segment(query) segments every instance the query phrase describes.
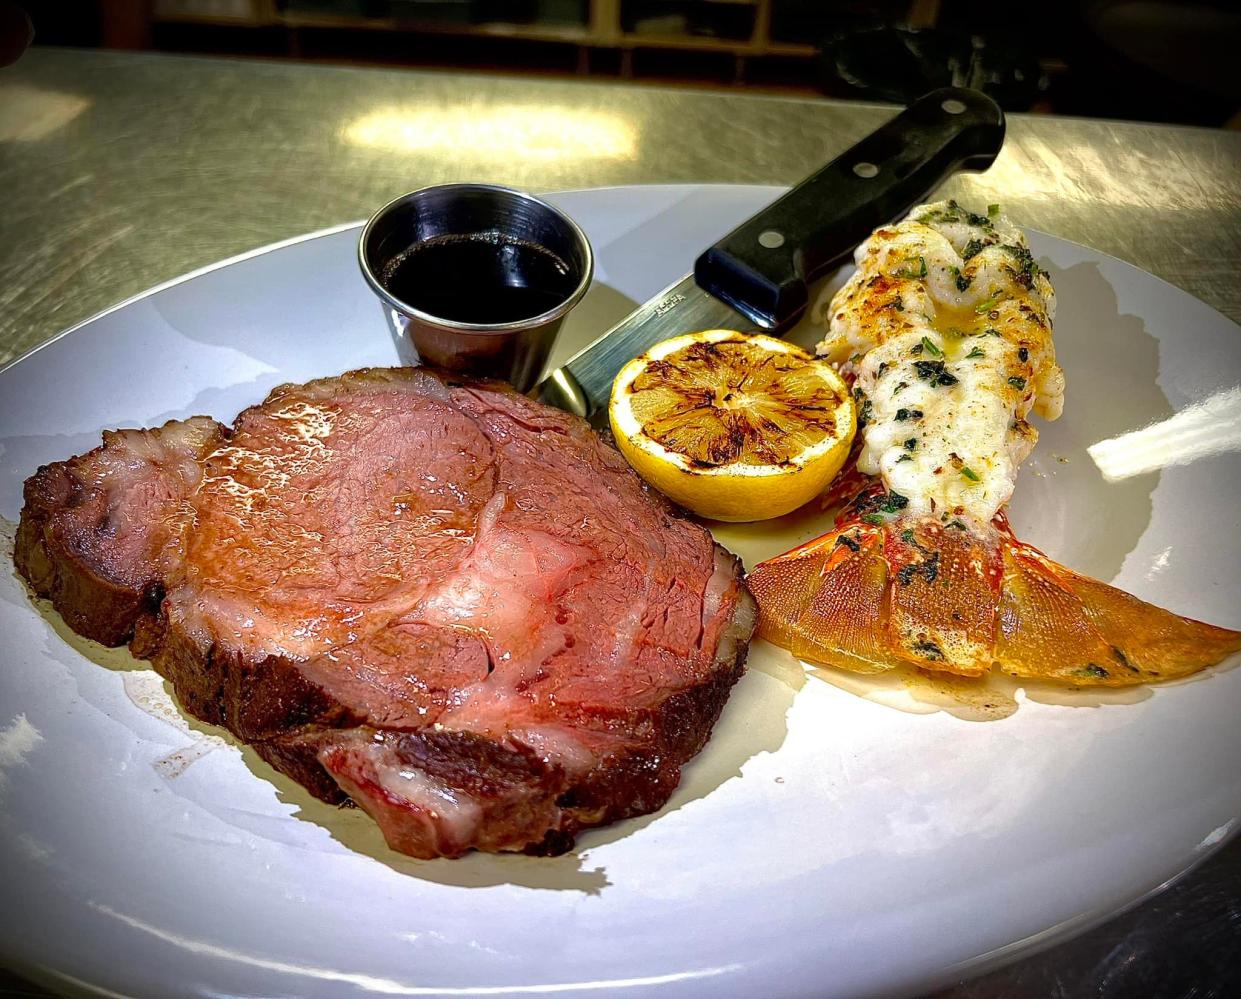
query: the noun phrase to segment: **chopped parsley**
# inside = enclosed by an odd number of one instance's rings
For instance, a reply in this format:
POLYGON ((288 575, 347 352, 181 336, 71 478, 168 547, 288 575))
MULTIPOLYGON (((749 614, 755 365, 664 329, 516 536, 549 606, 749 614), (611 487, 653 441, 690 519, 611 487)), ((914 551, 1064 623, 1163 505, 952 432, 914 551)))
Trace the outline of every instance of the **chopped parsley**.
POLYGON ((1001 208, 1000 204, 996 203, 988 205, 987 213, 989 218, 994 219, 1000 214, 1001 208))
POLYGON ((1001 296, 997 294, 976 306, 974 310, 976 314, 982 315, 988 313, 994 309, 1001 299, 1001 296))
POLYGON ((992 228, 993 224, 989 205, 988 215, 981 215, 964 210, 954 199, 948 201, 945 208, 937 208, 918 217, 916 221, 923 224, 939 223, 956 223, 964 220, 971 225, 986 228, 992 228))
POLYGON ((898 580, 903 585, 909 585, 915 577, 920 576, 924 577, 927 583, 934 583, 938 576, 939 552, 932 552, 924 561, 903 566, 897 573, 898 580))
POLYGON ((908 383, 903 381, 897 384, 893 392, 893 395, 899 394, 901 391, 908 387, 908 383))
POLYGON ((1014 376, 1009 378, 1008 379, 1008 384, 1019 390, 1023 390, 1026 385, 1026 378, 1018 376, 1014 376))
POLYGON ((921 346, 929 355, 936 357, 943 357, 943 351, 932 341, 924 335, 921 340, 921 346))
MULTIPOLYGON (((907 506, 909 501, 907 497, 895 492, 877 493, 860 498, 857 503, 857 509, 865 521, 869 515, 888 514, 895 514, 907 506)), ((884 522, 881 516, 879 523, 884 522)))
POLYGON ((909 438, 902 443, 906 451, 912 451, 916 450, 918 442, 917 438, 909 438))
POLYGON ((975 345, 966 356, 966 359, 973 359, 983 357, 985 356, 985 352, 979 347, 975 345))
POLYGON ((907 453, 903 453, 896 459, 896 463, 899 463, 913 460, 911 455, 907 453))
POLYGON ((915 370, 920 378, 930 383, 932 387, 957 385, 958 380, 955 376, 945 370, 945 364, 943 360, 929 361, 923 360, 914 362, 915 370))
POLYGON ((1107 669, 1094 663, 1089 663, 1084 667, 1074 671, 1075 675, 1101 679, 1106 678, 1110 675, 1107 669))
POLYGON ((881 526, 886 523, 886 519, 881 515, 877 513, 867 513, 862 515, 861 520, 872 525, 881 526))
POLYGON ((895 276, 903 278, 925 278, 928 273, 926 261, 924 256, 918 256, 917 258, 911 257, 905 261, 905 266, 897 271, 895 276), (917 269, 913 266, 917 261, 917 269))
POLYGON ((962 253, 962 257, 963 261, 968 261, 982 251, 984 245, 979 239, 971 239, 966 245, 962 253))
POLYGON ((919 419, 923 417, 923 412, 919 409, 910 409, 902 407, 898 409, 895 415, 895 419, 899 422, 903 422, 912 419, 919 419))
POLYGON ((980 482, 980 477, 968 466, 963 466, 960 470, 962 476, 974 482, 980 482))
POLYGON ((1015 274, 1017 283, 1027 288, 1032 287, 1034 279, 1041 271, 1029 248, 1006 244, 1001 247, 1014 258, 1016 263, 1016 269, 1015 274))

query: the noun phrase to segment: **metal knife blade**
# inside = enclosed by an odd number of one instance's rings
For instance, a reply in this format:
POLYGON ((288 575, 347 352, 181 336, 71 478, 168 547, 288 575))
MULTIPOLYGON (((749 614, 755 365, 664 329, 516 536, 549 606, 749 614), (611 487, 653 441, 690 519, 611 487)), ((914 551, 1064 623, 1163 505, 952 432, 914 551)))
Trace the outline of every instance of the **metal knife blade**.
POLYGON ((755 329, 756 325, 725 303, 702 290, 691 274, 666 288, 606 332, 545 378, 535 390, 539 400, 588 419, 600 412, 610 393, 614 377, 628 361, 656 344, 685 332, 722 328, 747 332, 755 329))
POLYGON ((536 398, 590 419, 605 409, 614 377, 629 360, 663 340, 685 333, 721 328, 746 332, 758 327, 777 334, 788 330, 807 309, 810 284, 838 265, 876 227, 905 212, 957 169, 986 169, 1000 152, 1005 132, 1004 112, 986 94, 962 88, 945 88, 926 95, 744 223, 698 257, 693 274, 667 288, 545 378, 535 391, 536 398))

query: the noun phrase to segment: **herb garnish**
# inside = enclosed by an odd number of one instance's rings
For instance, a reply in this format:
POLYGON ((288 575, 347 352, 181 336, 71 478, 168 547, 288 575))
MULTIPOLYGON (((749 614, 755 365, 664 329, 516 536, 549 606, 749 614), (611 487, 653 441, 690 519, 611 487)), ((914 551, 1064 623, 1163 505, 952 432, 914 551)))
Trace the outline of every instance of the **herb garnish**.
POLYGON ((906 266, 896 272, 896 277, 907 278, 925 278, 928 273, 926 261, 924 256, 918 256, 917 258, 911 257, 904 262, 906 266), (919 265, 918 269, 914 271, 913 264, 916 258, 919 265))
MULTIPOLYGON (((897 574, 899 582, 903 585, 909 585, 915 577, 920 575, 924 577, 927 583, 934 583, 938 575, 938 564, 940 556, 938 552, 933 552, 922 562, 909 564, 902 567, 897 574)), ((927 551, 916 544, 916 542, 910 542, 923 551, 927 551)))
POLYGON ((914 366, 919 377, 928 382, 933 386, 949 386, 957 384, 958 380, 955 376, 945 370, 945 364, 943 360, 929 361, 922 360, 914 362, 914 366))
POLYGON ((1014 376, 1009 378, 1008 379, 1008 384, 1019 390, 1023 390, 1026 385, 1026 378, 1018 376, 1014 376))
POLYGON ((898 409, 895 415, 895 419, 899 422, 903 422, 910 419, 919 419, 923 417, 923 412, 919 409, 908 409, 903 407, 898 409))
POLYGON ((894 514, 907 507, 909 501, 907 497, 895 492, 887 492, 865 496, 858 500, 856 508, 863 515, 862 519, 866 519, 866 514, 894 514))
POLYGON ((924 335, 921 339, 921 346, 931 355, 935 357, 943 357, 943 351, 932 341, 924 335))
POLYGON ((1006 244, 1001 247, 1014 258, 1017 264, 1016 275, 1017 283, 1027 288, 1032 287, 1034 278, 1040 273, 1040 269, 1029 248, 1006 244))
POLYGON ((966 356, 966 359, 973 359, 985 356, 985 352, 979 347, 975 345, 966 356))
POLYGON ((979 482, 980 478, 969 466, 963 466, 960 470, 962 476, 974 482, 979 482))

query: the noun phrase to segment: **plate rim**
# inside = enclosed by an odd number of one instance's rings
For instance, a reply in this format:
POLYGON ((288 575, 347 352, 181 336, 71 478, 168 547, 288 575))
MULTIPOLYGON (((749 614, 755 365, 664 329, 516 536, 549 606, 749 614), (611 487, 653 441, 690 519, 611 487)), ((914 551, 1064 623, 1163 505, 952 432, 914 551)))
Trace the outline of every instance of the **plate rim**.
MULTIPOLYGON (((1076 926, 1076 916, 1021 940, 1012 941, 986 954, 978 955, 958 967, 971 977, 999 965, 1044 951, 1134 909, 1187 876, 1241 834, 1241 823, 1236 823, 1221 839, 1198 852, 1193 861, 1177 874, 1147 889, 1123 905, 1110 908, 1076 926)), ((269 243, 187 272, 128 297, 63 330, 0 367, 1 374, 51 344, 101 318, 162 291, 217 270, 258 257, 270 252, 322 237, 332 236, 364 225, 363 221, 343 223, 269 243)), ((548 192, 553 196, 591 193, 600 191, 729 189, 778 192, 782 186, 757 184, 684 184, 611 185, 606 187, 565 189, 548 192)), ((1118 262, 1140 273, 1145 280, 1153 279, 1191 298, 1232 325, 1241 325, 1190 292, 1130 262, 1068 239, 1030 227, 1023 228, 1079 248, 1102 260, 1118 262)))

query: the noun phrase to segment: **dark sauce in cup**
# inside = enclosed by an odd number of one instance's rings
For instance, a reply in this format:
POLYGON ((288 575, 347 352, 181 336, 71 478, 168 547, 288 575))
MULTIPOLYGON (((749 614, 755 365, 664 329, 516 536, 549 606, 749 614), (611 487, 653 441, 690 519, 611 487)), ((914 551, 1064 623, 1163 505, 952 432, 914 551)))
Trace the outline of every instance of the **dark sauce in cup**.
POLYGON ((529 319, 556 308, 573 294, 577 283, 566 263, 546 247, 497 233, 435 236, 393 257, 378 276, 381 285, 396 298, 423 313, 452 322, 482 325, 499 325, 529 319))

